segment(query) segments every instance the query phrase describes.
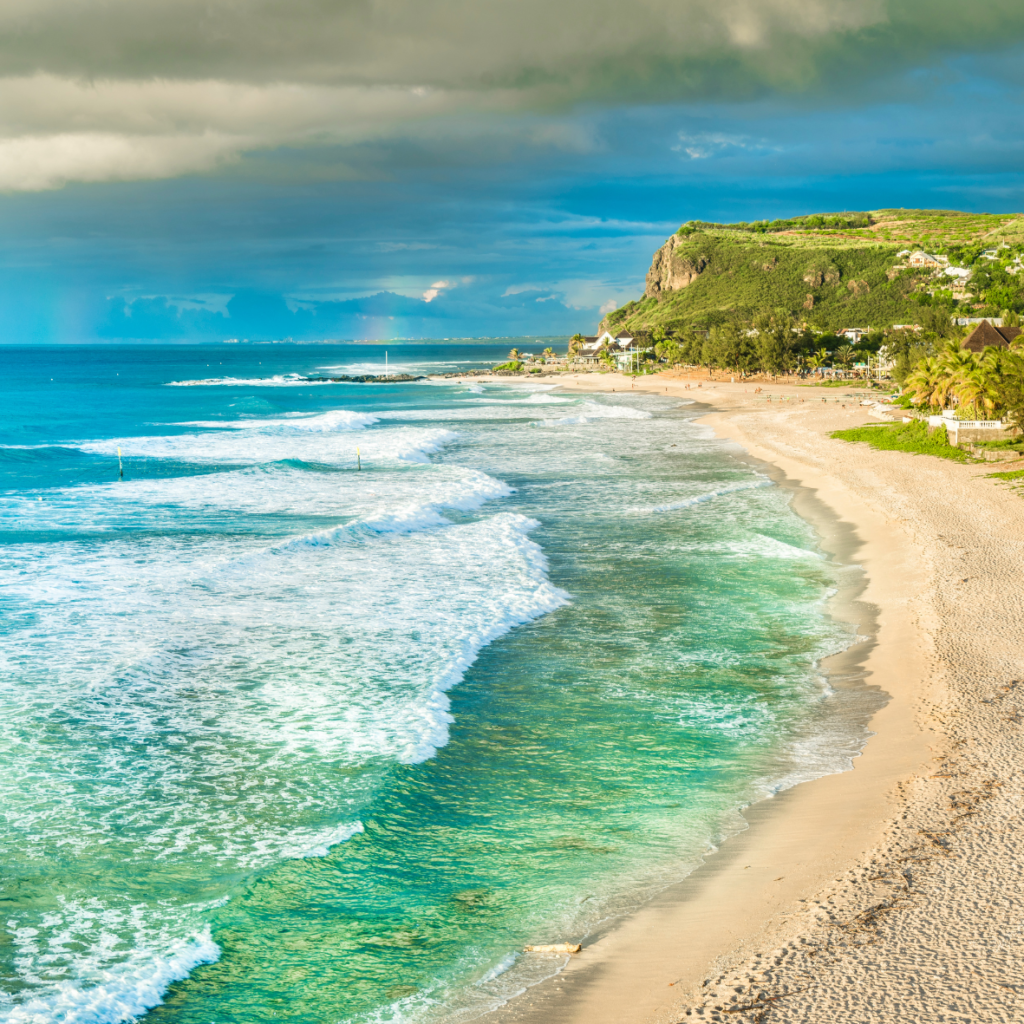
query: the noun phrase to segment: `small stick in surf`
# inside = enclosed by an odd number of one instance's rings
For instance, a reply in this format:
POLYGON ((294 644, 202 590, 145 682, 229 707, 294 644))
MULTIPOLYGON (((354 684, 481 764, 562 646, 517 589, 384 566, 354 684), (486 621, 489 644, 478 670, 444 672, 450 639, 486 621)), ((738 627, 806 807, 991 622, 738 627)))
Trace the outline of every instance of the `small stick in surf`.
POLYGON ((119 446, 117 449, 119 464, 119 479, 123 480, 123 471, 122 454, 121 449, 119 446))
POLYGON ((356 450, 357 454, 357 471, 361 471, 361 461, 360 450, 358 445, 356 450))

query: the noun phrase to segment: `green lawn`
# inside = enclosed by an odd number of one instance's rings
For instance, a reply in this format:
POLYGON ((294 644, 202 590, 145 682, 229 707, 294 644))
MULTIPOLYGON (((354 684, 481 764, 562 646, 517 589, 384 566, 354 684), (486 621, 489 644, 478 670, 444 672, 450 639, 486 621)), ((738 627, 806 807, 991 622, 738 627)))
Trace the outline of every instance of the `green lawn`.
POLYGON ((849 442, 866 442, 876 449, 901 451, 917 454, 931 455, 960 462, 974 462, 970 455, 948 443, 945 428, 939 428, 929 435, 925 421, 916 420, 910 423, 869 424, 846 430, 833 431, 831 437, 849 442))

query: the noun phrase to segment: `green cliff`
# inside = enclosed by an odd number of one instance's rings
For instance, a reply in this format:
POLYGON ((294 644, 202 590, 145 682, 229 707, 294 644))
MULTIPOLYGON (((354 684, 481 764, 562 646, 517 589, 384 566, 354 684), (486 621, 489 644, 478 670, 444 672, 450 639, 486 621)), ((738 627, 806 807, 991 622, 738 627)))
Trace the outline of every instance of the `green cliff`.
POLYGON ((937 322, 954 311, 966 316, 997 314, 1003 308, 1024 308, 1024 294, 1011 273, 1013 256, 1024 251, 1024 216, 1017 214, 997 215, 903 209, 800 217, 784 221, 726 225, 692 222, 685 224, 654 255, 644 296, 607 315, 600 328, 650 334, 660 328, 671 335, 736 319, 748 321, 765 309, 783 309, 812 328, 831 333, 848 326, 884 329, 896 324, 937 322), (953 280, 935 268, 912 268, 897 253, 910 249, 948 256, 950 265, 977 268, 969 285, 954 294, 953 280), (984 259, 982 252, 996 248, 999 260, 984 259))

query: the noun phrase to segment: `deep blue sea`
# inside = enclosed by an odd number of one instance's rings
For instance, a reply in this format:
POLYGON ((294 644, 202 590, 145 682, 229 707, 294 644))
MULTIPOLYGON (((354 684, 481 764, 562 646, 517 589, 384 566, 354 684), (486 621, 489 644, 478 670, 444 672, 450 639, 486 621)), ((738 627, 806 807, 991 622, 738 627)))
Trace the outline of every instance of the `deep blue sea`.
MULTIPOLYGON (((577 940, 689 872, 705 852, 742 826, 740 807, 802 779, 847 768, 865 733, 819 671, 819 659, 852 643, 852 627, 829 618, 825 603, 845 570, 825 558, 787 495, 740 451, 694 423, 701 409, 669 397, 623 393, 582 397, 539 382, 308 383, 307 375, 383 371, 383 345, 248 345, 0 349, 0 1020, 20 1024, 113 1024, 137 1019, 172 1024, 467 1022, 561 968, 563 958, 523 953, 523 944, 577 940)), ((391 371, 433 372, 490 365, 507 358, 507 343, 387 345, 391 371)))

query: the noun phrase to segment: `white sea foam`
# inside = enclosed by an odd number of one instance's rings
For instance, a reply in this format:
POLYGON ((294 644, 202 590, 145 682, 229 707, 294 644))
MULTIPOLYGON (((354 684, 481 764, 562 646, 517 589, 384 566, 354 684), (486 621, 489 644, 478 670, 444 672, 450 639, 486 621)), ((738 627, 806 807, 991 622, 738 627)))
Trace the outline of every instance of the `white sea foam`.
POLYGON ((677 501, 646 508, 635 508, 634 512, 642 514, 661 513, 683 509, 730 494, 742 491, 772 486, 771 480, 763 478, 757 480, 740 482, 720 487, 714 490, 682 499, 677 501))
POLYGON ((413 464, 385 473, 311 472, 277 464, 194 476, 119 481, 103 484, 0 495, 0 523, 21 529, 52 530, 73 528, 79 535, 138 526, 141 516, 151 528, 171 528, 179 524, 182 511, 190 512, 192 526, 202 526, 201 514, 220 524, 225 513, 265 516, 296 515, 330 517, 382 532, 389 523, 413 519, 420 513, 441 514, 446 508, 472 512, 487 502, 515 493, 507 484, 479 471, 450 466, 413 464))
MULTIPOLYGON (((550 405, 575 403, 580 402, 579 398, 555 395, 546 390, 532 392, 524 398, 496 399, 492 396, 485 400, 507 406, 516 405, 550 405)), ((477 398, 472 401, 482 401, 477 398)))
MULTIPOLYGON (((299 537, 268 548, 244 537, 215 535, 202 542, 168 536, 128 544, 49 544, 44 560, 34 545, 7 548, 5 601, 13 619, 0 659, 0 677, 33 682, 3 692, 8 716, 0 725, 0 797, 8 822, 7 840, 24 856, 121 848, 133 858, 183 857, 253 867, 321 845, 324 815, 359 793, 361 767, 370 786, 375 764, 422 762, 447 742, 451 719, 446 691, 459 682, 484 645, 516 626, 564 605, 568 596, 548 582, 543 554, 527 535, 536 522, 506 512, 478 522, 452 525, 421 505, 419 522, 390 520, 299 537), (64 778, 89 777, 92 799, 84 802, 64 778), (63 758, 54 764, 51 744, 59 735, 63 758)), ((506 488, 481 473, 486 484, 451 496, 469 508, 506 488)))
POLYGON ((477 985, 483 985, 493 981, 497 978, 504 974, 514 966, 519 957, 515 952, 504 957, 495 965, 487 971, 481 977, 477 982, 477 985))
MULTIPOLYGON (((101 966, 93 955, 73 957, 71 963, 76 976, 59 981, 48 994, 28 998, 15 1004, 11 997, 0 993, 0 1013, 5 1024, 129 1024, 161 1003, 170 985, 187 977, 197 965, 218 961, 221 951, 206 928, 163 954, 136 946, 123 962, 101 966)), ((19 957, 22 966, 38 957, 19 957)), ((64 941, 68 943, 78 941, 70 931, 64 941)))
POLYGON ((567 401, 556 396, 538 395, 524 400, 495 402, 489 399, 486 405, 466 404, 462 406, 430 409, 407 409, 380 412, 376 414, 381 420, 400 421, 443 421, 530 420, 536 416, 535 405, 562 404, 567 401))
POLYGON ((293 431, 331 432, 361 429, 379 422, 377 416, 343 409, 339 409, 316 415, 296 415, 280 418, 253 418, 230 420, 196 421, 185 422, 177 425, 196 427, 206 429, 232 429, 274 433, 293 431))
POLYGON ((255 464, 289 460, 336 465, 357 465, 356 444, 360 447, 360 458, 364 465, 380 461, 422 462, 456 438, 456 434, 446 429, 402 427, 360 433, 358 442, 351 438, 347 430, 288 428, 270 429, 210 430, 198 433, 113 438, 78 442, 70 446, 89 453, 116 456, 119 447, 125 460, 142 457, 214 464, 255 464))
POLYGON ((291 859, 304 859, 316 857, 326 857, 332 848, 363 832, 364 828, 361 822, 354 822, 319 831, 313 830, 293 830, 289 836, 290 844, 272 852, 291 859))
POLYGON ((795 546, 763 534, 756 534, 751 538, 727 543, 720 546, 723 552, 741 556, 750 556, 789 560, 812 559, 820 560, 824 557, 820 552, 795 546))
POLYGON ((619 405, 602 404, 586 400, 582 405, 580 412, 575 415, 537 421, 537 426, 552 427, 571 425, 578 425, 611 419, 639 420, 652 418, 652 412, 627 406, 619 405))
POLYGON ((167 386, 181 387, 186 386, 276 387, 314 386, 331 382, 319 381, 312 381, 299 374, 291 373, 274 375, 270 377, 260 378, 238 378, 227 376, 205 379, 188 380, 168 382, 167 386))

